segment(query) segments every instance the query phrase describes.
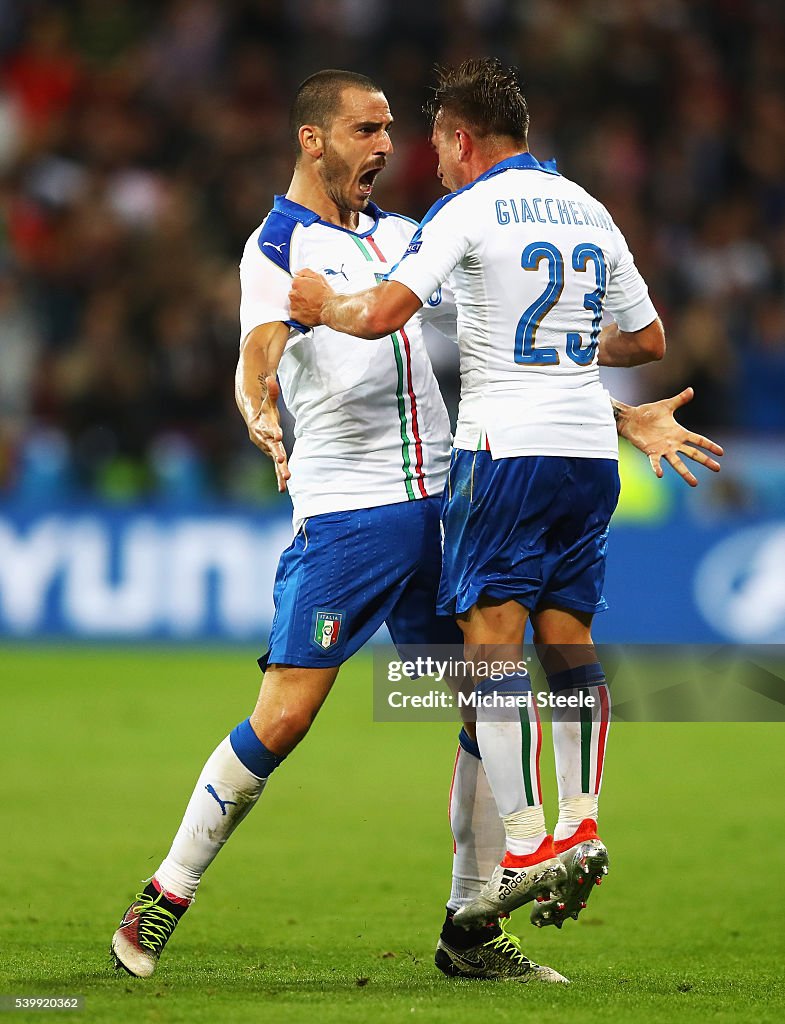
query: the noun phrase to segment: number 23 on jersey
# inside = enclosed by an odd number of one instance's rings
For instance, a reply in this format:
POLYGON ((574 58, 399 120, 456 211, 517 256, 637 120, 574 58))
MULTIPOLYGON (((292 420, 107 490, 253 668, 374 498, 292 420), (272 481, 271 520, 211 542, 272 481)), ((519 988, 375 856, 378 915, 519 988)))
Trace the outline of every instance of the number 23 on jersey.
MULTIPOLYGON (((537 366, 556 365, 561 361, 556 347, 536 347, 536 333, 543 319, 561 299, 565 280, 565 262, 561 251, 550 242, 532 242, 524 248, 520 259, 523 271, 537 271, 543 261, 547 261, 549 275, 546 287, 538 297, 522 314, 516 330, 514 355, 515 363, 537 366)), ((566 334, 566 351, 569 358, 579 366, 588 366, 593 360, 597 348, 603 304, 607 285, 607 271, 604 254, 598 246, 588 242, 576 244, 573 250, 570 263, 572 271, 582 274, 594 273, 594 288, 584 295, 583 308, 591 314, 589 342, 585 346, 580 333, 570 332, 566 334)))

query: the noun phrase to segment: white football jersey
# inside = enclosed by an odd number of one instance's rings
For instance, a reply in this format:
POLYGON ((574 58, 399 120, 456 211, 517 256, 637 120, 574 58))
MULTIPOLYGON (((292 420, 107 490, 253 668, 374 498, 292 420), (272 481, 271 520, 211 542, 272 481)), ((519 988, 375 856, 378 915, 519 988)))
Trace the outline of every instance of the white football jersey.
POLYGON ((288 324, 291 332, 277 372, 283 397, 295 420, 295 442, 289 461, 291 476, 288 487, 293 502, 295 523, 315 514, 376 506, 440 495, 446 475, 450 444, 449 419, 423 342, 423 322, 429 315, 440 324, 456 317, 451 298, 426 297, 423 310, 398 332, 372 342, 344 335, 323 326, 311 330, 291 320, 288 297, 293 273, 307 267, 324 274, 336 292, 351 293, 374 286, 401 257, 418 225, 403 216, 385 213, 370 203, 357 233, 328 223, 306 208, 278 195, 272 210, 247 241, 240 266, 242 292, 240 309, 241 341, 254 327, 279 320, 288 324))
POLYGON ((466 187, 444 197, 426 214, 403 259, 388 277, 407 286, 424 302, 449 275, 457 306, 461 377, 461 397, 454 445, 465 450, 489 449, 494 458, 522 455, 557 455, 618 458, 617 436, 609 397, 598 378, 597 339, 606 307, 623 331, 636 331, 652 323, 657 315, 624 239, 605 208, 578 185, 559 175, 552 163, 541 164, 528 153, 501 161, 466 187))

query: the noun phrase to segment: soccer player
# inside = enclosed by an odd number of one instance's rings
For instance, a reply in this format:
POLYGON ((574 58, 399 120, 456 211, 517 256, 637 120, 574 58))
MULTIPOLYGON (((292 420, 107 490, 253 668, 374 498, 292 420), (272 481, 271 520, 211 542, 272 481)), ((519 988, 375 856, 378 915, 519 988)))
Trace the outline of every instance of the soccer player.
MULTIPOLYGON (((111 942, 117 964, 139 977, 150 976, 171 933, 191 903, 204 871, 261 795, 269 777, 305 735, 344 663, 385 621, 396 644, 459 643, 461 635, 451 618, 434 614, 441 565, 439 506, 449 458, 449 421, 421 338, 424 320, 444 318, 448 299, 436 299, 403 327, 371 344, 322 328, 312 332, 291 318, 287 296, 293 272, 314 265, 347 292, 374 283, 401 258, 417 228, 413 221, 379 210, 371 201, 374 182, 392 151, 389 130, 392 119, 384 94, 365 77, 342 71, 324 71, 303 82, 294 101, 290 119, 296 162, 290 188, 248 240, 241 263, 241 347, 236 380, 237 401, 253 442, 275 461, 279 490, 289 489, 294 508, 295 539, 281 557, 274 588, 275 615, 267 653, 259 662, 266 676, 254 712, 223 740, 205 764, 170 850, 144 891, 132 902, 111 942), (276 376, 295 421, 295 446, 289 466, 278 421, 276 376)), ((456 842, 451 896, 441 940, 440 968, 450 975, 562 981, 561 974, 531 962, 496 924, 467 931, 451 924, 452 913, 476 896, 503 852, 504 836, 471 731, 462 731, 451 801, 451 819, 456 842), (483 947, 481 959, 468 951, 483 947)), ((625 413, 624 427, 655 461, 660 454, 670 458, 691 436, 675 423, 671 411, 682 398, 625 413)))
MULTIPOLYGON (((506 854, 479 893, 454 914, 454 923, 477 928, 535 898, 542 901, 531 919, 542 926, 576 916, 608 868, 607 850, 597 834, 598 804, 608 726, 609 693, 591 638, 592 615, 606 606, 602 594, 608 526, 619 495, 617 439, 613 411, 599 378, 599 365, 632 366, 663 357, 665 345, 663 328, 623 237, 603 206, 549 163, 541 164, 527 151, 528 109, 514 73, 486 58, 441 73, 432 108, 432 142, 439 159, 439 175, 450 193, 429 210, 400 261, 381 284, 353 295, 334 295, 324 278, 308 270, 295 277, 290 295, 292 315, 300 322, 371 339, 387 336, 406 323, 439 287, 450 281, 457 305, 462 380, 459 414, 443 507, 444 561, 437 611, 456 615, 468 651, 488 662, 489 644, 496 659, 518 660, 528 618, 552 692, 562 696, 588 695, 592 708, 573 721, 565 715, 553 725, 560 814, 553 839, 545 825, 539 779, 540 726, 535 709, 504 723, 477 715, 476 738, 484 769, 505 828, 506 854), (600 330, 606 309, 616 320, 600 330)), ((491 689, 511 696, 531 688, 527 675, 512 675, 491 689)), ((487 680, 476 691, 488 694, 487 680)))

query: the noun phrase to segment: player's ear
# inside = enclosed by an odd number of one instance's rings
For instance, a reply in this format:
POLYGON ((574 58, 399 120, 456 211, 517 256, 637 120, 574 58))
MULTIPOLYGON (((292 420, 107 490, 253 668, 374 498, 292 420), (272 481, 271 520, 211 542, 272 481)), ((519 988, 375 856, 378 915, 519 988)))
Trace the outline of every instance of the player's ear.
POLYGON ((470 135, 463 128, 458 128, 455 132, 455 136, 459 160, 464 161, 468 160, 471 156, 473 149, 473 143, 470 135))
POLYGON ((304 154, 315 159, 321 157, 324 151, 324 133, 318 126, 308 125, 304 125, 299 128, 298 136, 301 148, 304 154))

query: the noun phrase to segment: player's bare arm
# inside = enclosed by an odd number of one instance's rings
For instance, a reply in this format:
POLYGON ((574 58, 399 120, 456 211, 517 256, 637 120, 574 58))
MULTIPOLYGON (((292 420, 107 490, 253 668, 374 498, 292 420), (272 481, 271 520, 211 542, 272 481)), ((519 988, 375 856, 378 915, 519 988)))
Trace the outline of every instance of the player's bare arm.
POLYGON ((697 487, 698 481, 679 456, 683 455, 715 472, 720 472, 720 465, 711 455, 720 456, 724 454, 723 448, 707 437, 691 432, 678 423, 674 415, 675 410, 692 400, 695 392, 690 386, 679 394, 671 398, 638 406, 630 406, 611 398, 618 434, 625 438, 647 455, 653 471, 660 479, 663 475, 661 461, 663 457, 690 486, 697 487), (712 455, 703 452, 704 447, 712 455))
POLYGON ((666 350, 665 336, 661 320, 657 318, 645 328, 632 332, 623 332, 615 322, 606 326, 599 334, 598 363, 603 366, 631 367, 662 359, 666 350))
POLYGON ((306 268, 295 275, 289 297, 292 317, 309 327, 324 325, 342 333, 371 340, 381 338, 404 326, 421 307, 421 301, 408 287, 397 282, 387 281, 361 292, 345 295, 336 294, 330 287, 324 277, 306 268))
POLYGON ((277 404, 280 392, 276 377, 277 370, 290 330, 282 321, 258 326, 248 333, 242 343, 235 378, 235 397, 238 408, 246 423, 250 439, 266 455, 273 460, 279 492, 286 491, 286 482, 290 477, 277 404))

